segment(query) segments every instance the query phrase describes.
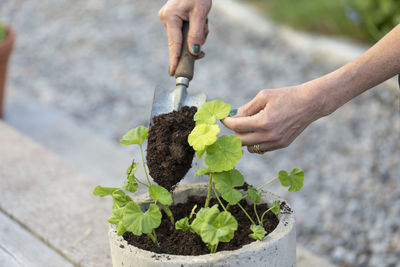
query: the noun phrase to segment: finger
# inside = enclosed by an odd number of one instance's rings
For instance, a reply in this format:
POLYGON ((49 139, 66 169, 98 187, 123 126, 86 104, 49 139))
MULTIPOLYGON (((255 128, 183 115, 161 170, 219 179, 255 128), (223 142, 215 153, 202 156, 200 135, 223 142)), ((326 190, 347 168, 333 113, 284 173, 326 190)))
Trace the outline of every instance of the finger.
POLYGON ((203 51, 201 51, 197 57, 196 58, 196 59, 200 59, 204 57, 205 56, 205 52, 203 51))
POLYGON ((238 109, 237 115, 234 116, 236 117, 240 117, 251 116, 260 112, 265 106, 267 102, 265 98, 264 97, 262 92, 259 92, 252 100, 238 109))
POLYGON ((269 142, 275 142, 279 140, 272 134, 268 132, 264 131, 257 131, 253 132, 241 133, 236 133, 236 137, 237 137, 242 141, 242 145, 245 146, 249 146, 262 143, 269 142))
POLYGON ((264 119, 264 112, 263 111, 251 116, 239 117, 233 116, 235 117, 226 117, 222 122, 225 126, 238 133, 242 133, 253 132, 260 129, 260 125, 261 123, 264 119))
POLYGON ((187 42, 190 53, 196 56, 200 53, 201 49, 201 45, 204 44, 205 40, 205 35, 204 28, 206 24, 206 14, 203 14, 195 10, 191 15, 190 17, 190 21, 188 34, 188 38, 187 42))
MULTIPOLYGON (((282 148, 282 146, 277 142, 266 142, 259 144, 259 150, 261 153, 262 154, 266 152, 276 150, 282 148)), ((258 153, 254 151, 254 145, 249 145, 248 147, 247 145, 247 150, 251 153, 258 153)))
POLYGON ((173 76, 177 67, 182 45, 182 21, 179 17, 175 17, 170 19, 169 19, 166 24, 166 28, 168 40, 169 54, 170 58, 169 63, 169 75, 173 76))

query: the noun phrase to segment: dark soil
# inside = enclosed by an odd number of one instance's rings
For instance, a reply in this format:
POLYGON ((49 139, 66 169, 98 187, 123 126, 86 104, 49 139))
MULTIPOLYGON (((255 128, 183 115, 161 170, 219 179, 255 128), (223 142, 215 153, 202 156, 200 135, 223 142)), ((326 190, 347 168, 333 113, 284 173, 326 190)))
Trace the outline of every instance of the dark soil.
POLYGON ((198 108, 184 106, 178 111, 159 115, 153 118, 153 126, 149 129, 146 160, 149 170, 150 176, 160 185, 171 191, 176 185, 185 175, 191 167, 194 154, 193 148, 189 145, 187 139, 195 124, 193 117, 198 108))
MULTIPOLYGON (((189 231, 176 230, 163 212, 162 224, 156 230, 157 237, 161 247, 156 246, 147 235, 136 236, 130 232, 126 232, 123 236, 128 243, 142 249, 158 253, 163 253, 177 255, 199 255, 208 254, 209 250, 198 235, 189 231)), ((217 251, 228 250, 235 250, 245 245, 256 241, 248 236, 251 232, 250 227, 251 223, 241 209, 236 205, 229 210, 238 222, 238 228, 232 240, 228 243, 219 243, 217 251)), ((184 217, 189 215, 194 205, 197 204, 197 210, 205 204, 205 197, 191 196, 186 203, 170 206, 176 221, 184 217)), ((269 211, 264 217, 263 225, 268 234, 275 229, 279 222, 277 216, 269 211)), ((254 212, 253 206, 248 204, 244 199, 240 202, 254 221, 256 218, 254 212)), ((258 214, 262 214, 268 208, 267 204, 261 204, 257 206, 258 214)), ((210 206, 218 203, 216 199, 212 199, 210 206)))

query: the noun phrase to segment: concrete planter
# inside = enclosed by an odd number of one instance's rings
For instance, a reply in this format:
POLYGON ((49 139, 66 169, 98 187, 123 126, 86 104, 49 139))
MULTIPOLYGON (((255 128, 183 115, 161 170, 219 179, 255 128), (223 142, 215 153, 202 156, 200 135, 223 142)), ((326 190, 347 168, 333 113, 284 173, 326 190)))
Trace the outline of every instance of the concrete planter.
MULTIPOLYGON (((199 267, 212 266, 241 267, 245 266, 257 267, 276 266, 283 267, 296 266, 296 238, 294 214, 290 210, 288 205, 279 216, 279 223, 276 229, 271 233, 262 241, 256 241, 237 250, 231 251, 223 251, 211 254, 196 256, 184 256, 165 254, 159 254, 143 250, 130 245, 121 237, 117 236, 116 231, 114 227, 110 227, 109 237, 113 267, 117 267, 122 266, 127 267, 131 266, 144 267, 172 266, 181 267, 199 267)), ((182 203, 186 201, 189 195, 207 195, 207 183, 200 184, 190 184, 178 186, 173 193, 174 203, 182 203)), ((281 198, 268 192, 262 193, 262 202, 271 204, 274 200, 284 201, 281 198)), ((148 199, 147 194, 139 196, 135 200, 142 201, 148 199)))
POLYGON ((5 87, 7 71, 8 60, 11 53, 12 52, 15 40, 15 32, 12 27, 7 27, 7 36, 5 40, 1 42, 0 43, 0 118, 2 118, 3 106, 5 90, 5 87))

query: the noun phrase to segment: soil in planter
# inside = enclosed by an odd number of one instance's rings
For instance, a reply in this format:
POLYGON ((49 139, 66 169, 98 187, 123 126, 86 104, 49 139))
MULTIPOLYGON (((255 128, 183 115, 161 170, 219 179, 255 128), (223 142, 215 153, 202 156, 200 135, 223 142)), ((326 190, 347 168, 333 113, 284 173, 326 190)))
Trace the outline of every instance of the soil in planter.
MULTIPOLYGON (((147 235, 136 236, 130 232, 126 232, 123 236, 128 243, 142 249, 158 253, 162 253, 178 255, 198 255, 209 254, 209 250, 198 235, 189 231, 176 230, 164 213, 160 227, 156 231, 157 237, 161 247, 156 246, 147 235)), ((250 227, 251 223, 241 209, 236 205, 229 210, 238 222, 238 228, 232 240, 228 243, 219 243, 217 251, 228 250, 235 250, 240 248, 245 245, 256 241, 248 236, 251 232, 250 227)), ((194 205, 197 204, 197 210, 205 204, 205 197, 195 196, 191 196, 186 203, 177 204, 170 207, 175 217, 176 221, 184 217, 189 215, 194 205)), ((272 232, 277 226, 279 221, 276 215, 269 211, 264 217, 263 225, 268 234, 272 232)), ((256 222, 253 206, 248 204, 244 199, 240 203, 256 222)), ((259 204, 257 208, 259 216, 263 212, 268 209, 268 204, 259 204)), ((218 203, 216 199, 212 199, 210 206, 218 203)))
POLYGON ((153 126, 149 129, 146 159, 149 170, 150 176, 160 185, 171 191, 176 185, 185 175, 191 167, 194 154, 194 150, 188 143, 187 139, 195 124, 193 117, 198 108, 184 106, 179 111, 158 115, 153 118, 153 126))

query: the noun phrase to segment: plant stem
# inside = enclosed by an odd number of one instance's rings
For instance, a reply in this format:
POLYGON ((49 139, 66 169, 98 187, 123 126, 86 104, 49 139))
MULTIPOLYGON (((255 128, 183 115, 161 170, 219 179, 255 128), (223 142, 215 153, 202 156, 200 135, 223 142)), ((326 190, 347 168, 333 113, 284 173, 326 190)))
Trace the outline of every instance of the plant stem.
POLYGON ((274 178, 269 181, 256 189, 257 191, 262 189, 264 187, 271 183, 275 180, 279 178, 279 176, 278 176, 274 178))
POLYGON ((228 211, 231 205, 230 204, 229 202, 226 207, 227 212, 228 211))
POLYGON ((151 201, 146 201, 136 202, 139 204, 151 203, 155 203, 155 201, 153 200, 151 201))
POLYGON ((260 225, 262 225, 262 221, 261 221, 256 209, 256 204, 254 201, 253 205, 255 214, 260 225))
POLYGON ((147 187, 149 187, 149 185, 141 181, 136 177, 135 177, 137 182, 147 187))
POLYGON ((150 187, 150 185, 151 185, 149 177, 147 171, 145 162, 144 157, 142 145, 140 144, 141 157, 142 159, 143 166, 147 180, 147 181, 150 187))
POLYGON ((209 205, 210 200, 211 196, 212 179, 212 174, 209 174, 209 178, 208 191, 206 201, 204 206, 206 209, 209 205))
POLYGON ((261 222, 263 222, 263 219, 266 213, 272 209, 273 208, 270 208, 264 212, 261 217, 261 222))
POLYGON ((168 206, 160 203, 160 205, 170 220, 173 225, 175 225, 174 217, 173 216, 172 212, 168 206))
POLYGON ((210 251, 211 253, 215 253, 217 249, 218 245, 218 242, 216 245, 212 246, 210 251))
POLYGON ((157 240, 157 236, 155 230, 153 229, 151 233, 148 233, 148 235, 152 241, 156 244, 157 247, 160 247, 160 245, 157 240))
POLYGON ((251 217, 249 215, 246 211, 239 202, 237 205, 239 206, 249 219, 252 223, 253 224, 255 224, 251 217))
POLYGON ((222 202, 219 197, 215 187, 215 184, 212 185, 212 186, 216 197, 223 209, 227 212, 227 210, 224 206, 222 202))

